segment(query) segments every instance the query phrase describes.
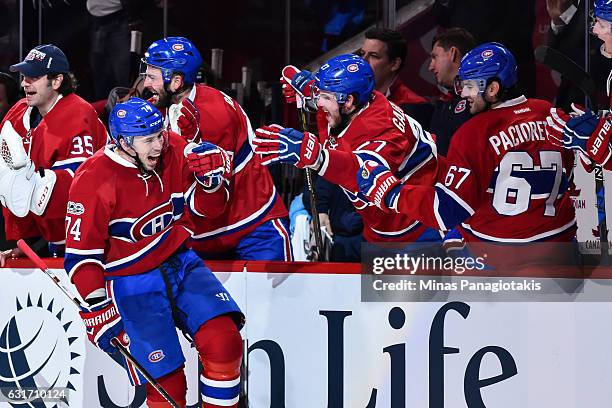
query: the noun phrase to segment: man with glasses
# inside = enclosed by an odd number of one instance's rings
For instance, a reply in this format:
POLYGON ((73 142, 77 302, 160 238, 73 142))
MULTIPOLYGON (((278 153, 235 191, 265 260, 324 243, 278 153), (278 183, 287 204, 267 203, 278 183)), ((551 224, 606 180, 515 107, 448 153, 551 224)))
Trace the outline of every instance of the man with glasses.
MULTIPOLYGON (((69 74, 69 65, 65 54, 56 46, 48 44, 35 47, 28 53, 23 62, 11 66, 10 70, 23 75, 21 83, 26 96, 10 109, 0 125, 3 138, 22 140, 17 151, 12 151, 13 159, 4 148, 0 165, 0 191, 7 239, 14 240, 41 236, 50 243, 51 254, 62 255, 65 242, 64 220, 69 188, 76 170, 85 160, 106 144, 107 140, 106 130, 92 106, 74 93, 75 87, 69 74), (26 157, 24 166, 18 169, 12 168, 9 162, 17 157, 26 157)), ((16 248, 0 254, 0 266, 4 266, 5 258, 23 256, 20 250, 16 248)))

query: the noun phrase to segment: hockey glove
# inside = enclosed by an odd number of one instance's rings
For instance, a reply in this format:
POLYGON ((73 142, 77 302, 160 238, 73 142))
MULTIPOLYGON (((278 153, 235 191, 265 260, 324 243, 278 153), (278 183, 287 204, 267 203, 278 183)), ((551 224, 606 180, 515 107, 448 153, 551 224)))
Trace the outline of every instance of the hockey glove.
POLYGON ((89 311, 80 311, 79 313, 85 324, 88 337, 91 342, 97 347, 109 354, 116 353, 117 349, 112 343, 112 339, 115 338, 126 347, 129 343, 129 339, 125 333, 122 320, 111 298, 104 301, 92 306, 89 311))
POLYGON ((312 87, 314 83, 314 75, 310 72, 306 70, 301 71, 294 66, 288 65, 282 69, 282 75, 280 80, 283 94, 285 97, 287 102, 290 103, 296 102, 297 96, 308 99, 312 97, 312 87))
POLYGON ((583 116, 585 112, 582 107, 572 104, 572 111, 569 115, 559 108, 550 108, 550 115, 546 118, 547 122, 545 128, 547 134, 547 138, 549 142, 557 146, 572 150, 577 150, 586 156, 586 143, 588 136, 586 138, 577 134, 574 134, 572 130, 567 128, 566 125, 570 120, 583 116))
POLYGON ((317 138, 314 134, 307 132, 303 133, 297 130, 290 128, 284 128, 275 124, 257 129, 253 141, 255 148, 255 152, 261 155, 263 164, 266 165, 279 162, 292 164, 299 168, 315 168, 319 166, 322 159, 321 146, 317 138))
POLYGON ((382 165, 375 161, 369 160, 362 165, 357 173, 357 183, 361 193, 365 195, 369 201, 378 207, 385 210, 396 208, 396 201, 398 197, 402 186, 400 182, 391 172, 386 166, 382 165))
POLYGON ((223 182, 227 182, 231 176, 232 168, 232 162, 228 152, 216 145, 208 142, 203 142, 198 145, 192 144, 186 146, 185 151, 185 156, 187 157, 189 169, 194 172, 196 179, 203 187, 206 192, 214 192, 220 187, 223 182))
POLYGON ((592 133, 586 133, 591 135, 587 141, 587 155, 595 162, 603 166, 607 163, 612 155, 612 151, 610 145, 610 138, 612 134, 612 125, 611 118, 609 114, 599 117, 593 114, 590 111, 584 114, 587 116, 582 123, 574 123, 573 121, 578 122, 579 118, 571 119, 566 126, 572 129, 574 133, 587 132, 593 127, 592 133))
POLYGON ((179 134, 188 142, 197 142, 199 140, 200 126, 200 113, 196 106, 188 98, 184 98, 179 104, 174 104, 169 109, 169 119, 171 130, 179 134))
POLYGON ((43 215, 50 198, 57 178, 55 172, 47 169, 40 172, 36 172, 34 163, 29 161, 26 166, 16 170, 8 168, 2 160, 2 165, 0 165, 0 203, 9 209, 12 213, 18 217, 25 217, 30 211, 37 215, 43 215))

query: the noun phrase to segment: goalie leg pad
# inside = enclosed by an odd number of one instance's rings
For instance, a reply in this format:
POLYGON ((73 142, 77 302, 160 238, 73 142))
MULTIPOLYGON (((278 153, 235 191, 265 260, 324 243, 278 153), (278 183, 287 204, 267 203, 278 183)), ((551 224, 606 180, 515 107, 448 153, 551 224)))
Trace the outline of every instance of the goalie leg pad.
POLYGON ((195 335, 195 341, 203 366, 203 373, 200 379, 200 390, 205 407, 214 407, 218 406, 229 407, 237 407, 240 391, 240 366, 242 358, 242 339, 233 320, 227 314, 213 318, 202 325, 195 335))

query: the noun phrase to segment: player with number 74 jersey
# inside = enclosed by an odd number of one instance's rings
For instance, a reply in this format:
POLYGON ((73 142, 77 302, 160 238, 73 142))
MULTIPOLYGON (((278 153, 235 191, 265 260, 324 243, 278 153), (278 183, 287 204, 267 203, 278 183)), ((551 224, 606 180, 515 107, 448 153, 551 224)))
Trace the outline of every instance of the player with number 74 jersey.
POLYGON ((361 191, 383 209, 413 215, 427 225, 449 231, 455 227, 466 241, 482 241, 512 243, 525 243, 539 241, 571 241, 575 234, 575 212, 569 192, 574 164, 574 153, 548 142, 545 122, 552 104, 545 101, 526 98, 517 91, 516 62, 508 50, 500 44, 488 43, 471 50, 462 60, 459 70, 461 96, 468 99, 471 113, 476 115, 460 127, 453 137, 447 159, 447 171, 434 186, 403 185, 385 169, 373 163, 364 163, 356 177, 361 191))

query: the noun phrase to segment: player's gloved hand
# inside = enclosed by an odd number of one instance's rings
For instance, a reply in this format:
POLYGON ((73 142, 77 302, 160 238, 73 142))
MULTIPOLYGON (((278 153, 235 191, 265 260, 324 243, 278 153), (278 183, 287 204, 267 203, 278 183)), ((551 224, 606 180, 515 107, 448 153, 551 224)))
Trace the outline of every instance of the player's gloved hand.
POLYGON ((227 182, 231 176, 232 168, 232 161, 227 151, 217 145, 207 142, 203 142, 198 145, 192 143, 186 146, 184 153, 188 161, 189 169, 194 172, 196 179, 203 187, 206 192, 213 192, 217 190, 223 182, 227 182))
MULTIPOLYGON (((592 112, 588 110, 589 116, 584 116, 588 114, 581 110, 577 109, 572 105, 574 111, 569 115, 559 108, 550 108, 550 114, 547 118, 546 131, 549 142, 556 145, 567 149, 580 151, 582 154, 587 155, 586 150, 586 146, 589 135, 585 135, 576 133, 570 128, 568 128, 568 123, 572 122, 574 125, 579 124, 575 121, 577 118, 579 123, 588 118, 592 112)), ((579 126, 583 129, 583 124, 579 126)))
POLYGON ((111 354, 117 351, 117 348, 112 344, 112 340, 116 337, 119 342, 125 346, 129 345, 129 339, 125 333, 122 320, 111 298, 109 298, 92 306, 89 311, 80 311, 79 313, 85 324, 88 337, 93 344, 107 353, 111 354))
POLYGON ((612 134, 612 125, 609 115, 598 116, 588 109, 583 115, 572 118, 568 120, 565 127, 566 133, 566 139, 578 140, 581 144, 586 141, 585 151, 589 158, 601 165, 605 165, 609 160, 612 153, 610 146, 610 138, 612 134))
POLYGON ((551 114, 547 119, 547 124, 546 128, 548 135, 553 134, 551 141, 559 138, 562 131, 561 144, 555 143, 571 150, 578 150, 595 162, 602 165, 606 164, 612 155, 612 151, 610 147, 610 137, 612 134, 612 125, 609 115, 600 117, 590 110, 581 111, 573 106, 575 112, 570 115, 563 113, 560 109, 552 108, 551 114))
POLYGON ((373 203, 378 207, 384 210, 392 209, 396 208, 396 202, 402 186, 400 182, 392 173, 389 168, 373 160, 366 160, 357 173, 357 183, 361 193, 365 195, 369 201, 373 203))
POLYGON ((570 119, 570 116, 561 109, 552 107, 550 110, 550 115, 546 119, 546 123, 545 128, 548 141, 553 144, 560 147, 564 147, 563 141, 564 137, 565 127, 566 122, 570 119))
POLYGON ((314 83, 314 75, 310 72, 306 70, 300 70, 294 66, 288 65, 282 69, 282 75, 280 80, 283 94, 285 97, 287 102, 291 103, 296 101, 297 96, 304 98, 312 98, 312 87, 314 83))
POLYGON ((172 105, 169 110, 169 115, 171 130, 179 134, 188 142, 197 142, 200 131, 200 112, 190 99, 185 98, 178 104, 172 105))
POLYGON ((303 133, 297 130, 290 128, 284 128, 278 125, 274 124, 257 129, 253 141, 255 153, 260 154, 262 158, 262 164, 267 165, 279 162, 292 164, 299 168, 315 168, 319 166, 322 159, 321 146, 316 136, 309 132, 303 133))

